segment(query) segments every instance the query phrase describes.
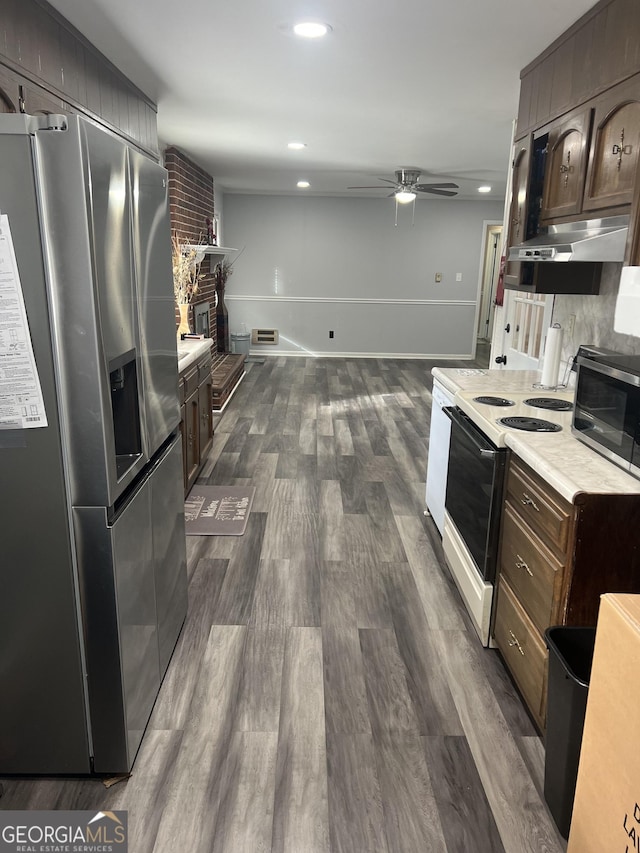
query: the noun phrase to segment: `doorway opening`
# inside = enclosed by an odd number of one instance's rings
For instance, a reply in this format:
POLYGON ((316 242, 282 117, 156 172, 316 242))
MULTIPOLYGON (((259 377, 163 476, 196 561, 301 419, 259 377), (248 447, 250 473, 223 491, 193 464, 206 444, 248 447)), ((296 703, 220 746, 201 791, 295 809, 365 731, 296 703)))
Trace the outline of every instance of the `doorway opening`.
POLYGON ((483 246, 481 278, 478 315, 476 334, 478 347, 489 347, 492 338, 494 317, 494 306, 500 266, 500 259, 503 224, 486 223, 483 246))

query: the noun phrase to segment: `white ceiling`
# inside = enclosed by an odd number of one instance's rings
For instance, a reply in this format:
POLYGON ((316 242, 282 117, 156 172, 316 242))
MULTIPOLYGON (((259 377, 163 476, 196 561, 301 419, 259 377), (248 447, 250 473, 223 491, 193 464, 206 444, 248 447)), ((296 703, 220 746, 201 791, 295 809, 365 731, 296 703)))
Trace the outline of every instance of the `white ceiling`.
POLYGON ((54 6, 150 97, 158 103, 158 129, 162 145, 175 145, 215 176, 216 186, 234 192, 385 196, 384 190, 347 191, 351 184, 377 184, 376 177, 391 177, 398 167, 417 167, 423 171, 422 181, 452 179, 460 185, 459 198, 478 198, 477 187, 484 182, 492 185, 491 199, 503 198, 512 126, 517 110, 520 70, 590 7, 596 0, 325 0, 73 0, 50 0, 54 6), (321 41, 301 41, 287 30, 297 20, 311 18, 326 21, 334 29, 321 41), (308 143, 304 151, 290 152, 285 143, 294 139, 308 143), (304 177, 312 183, 309 190, 296 190, 296 181, 304 177))

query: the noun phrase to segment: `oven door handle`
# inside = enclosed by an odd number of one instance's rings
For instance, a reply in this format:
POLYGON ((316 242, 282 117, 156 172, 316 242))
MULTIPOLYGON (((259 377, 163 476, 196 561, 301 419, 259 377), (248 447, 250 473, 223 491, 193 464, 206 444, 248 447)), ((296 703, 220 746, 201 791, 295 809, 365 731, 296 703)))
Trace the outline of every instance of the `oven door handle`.
POLYGON ((454 424, 473 442, 479 455, 483 458, 487 458, 491 459, 495 457, 497 450, 482 447, 479 443, 482 437, 480 433, 471 430, 467 424, 464 416, 454 407, 443 407, 442 411, 446 416, 454 424))

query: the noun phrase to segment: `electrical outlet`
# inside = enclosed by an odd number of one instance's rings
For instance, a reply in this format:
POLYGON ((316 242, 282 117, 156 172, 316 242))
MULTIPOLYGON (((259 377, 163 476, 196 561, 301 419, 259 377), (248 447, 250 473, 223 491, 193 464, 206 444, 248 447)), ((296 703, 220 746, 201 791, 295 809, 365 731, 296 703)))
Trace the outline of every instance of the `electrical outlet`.
POLYGON ((575 325, 576 315, 572 314, 569 315, 565 324, 566 333, 569 338, 573 339, 575 325))
POLYGON ((435 274, 435 281, 436 283, 440 283, 442 280, 442 273, 438 272, 436 273, 435 274))
POLYGON ((329 338, 332 339, 334 338, 334 332, 335 331, 331 330, 329 332, 329 338))
POLYGON ((457 273, 456 274, 456 282, 461 282, 462 280, 462 274, 463 273, 459 272, 457 273))

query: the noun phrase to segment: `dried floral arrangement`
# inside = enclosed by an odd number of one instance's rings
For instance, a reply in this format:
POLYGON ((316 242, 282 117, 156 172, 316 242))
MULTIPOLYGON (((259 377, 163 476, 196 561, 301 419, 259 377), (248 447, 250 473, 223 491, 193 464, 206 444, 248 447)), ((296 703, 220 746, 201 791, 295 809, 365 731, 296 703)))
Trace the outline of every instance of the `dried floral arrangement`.
POLYGON ((199 282, 205 275, 199 272, 198 248, 190 244, 189 241, 174 234, 172 238, 172 259, 174 290, 175 301, 179 305, 189 304, 193 296, 198 292, 199 282))
POLYGON ((213 274, 213 277, 216 289, 224 289, 225 286, 228 279, 233 273, 233 267, 244 249, 243 249, 230 261, 224 260, 216 264, 213 274))

